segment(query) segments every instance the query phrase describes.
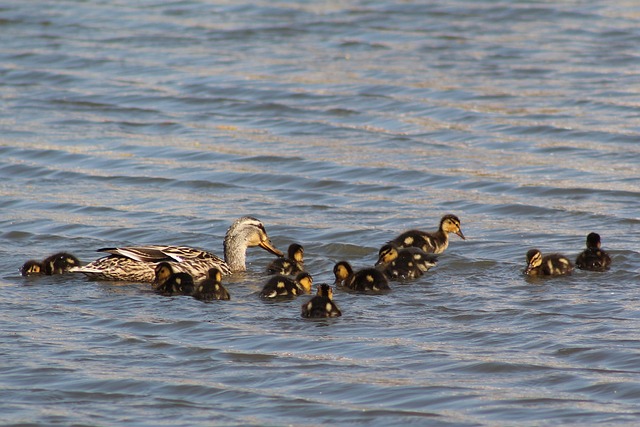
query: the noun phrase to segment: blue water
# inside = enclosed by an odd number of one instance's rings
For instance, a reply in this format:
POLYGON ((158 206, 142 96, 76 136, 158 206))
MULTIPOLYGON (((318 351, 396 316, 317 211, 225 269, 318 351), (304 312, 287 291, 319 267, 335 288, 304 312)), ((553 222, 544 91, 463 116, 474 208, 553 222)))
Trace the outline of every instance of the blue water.
POLYGON ((385 425, 476 426, 533 425, 635 425, 640 414, 640 213, 640 55, 640 9, 635 2, 466 1, 434 2, 217 2, 213 1, 0 2, 0 352, 0 422, 4 425, 385 425), (66 250, 88 263, 99 256, 97 248, 133 244, 180 244, 206 248, 221 256, 224 232, 237 217, 250 214, 262 220, 274 244, 284 251, 292 241, 305 246, 305 265, 316 283, 333 282, 332 266, 343 258, 358 268, 374 264, 379 246, 407 228, 435 230, 443 213, 459 215, 466 242, 454 235, 439 264, 420 279, 393 286, 390 294, 375 296, 334 291, 343 317, 321 321, 302 320, 299 306, 309 298, 268 304, 258 298, 272 254, 250 248, 247 271, 224 278, 232 301, 206 304, 189 297, 162 297, 145 284, 96 282, 79 275, 22 278, 17 270, 27 260, 66 250), (521 276, 528 248, 577 256, 591 231, 598 232, 614 263, 607 273, 577 271, 566 277, 536 280, 521 276))

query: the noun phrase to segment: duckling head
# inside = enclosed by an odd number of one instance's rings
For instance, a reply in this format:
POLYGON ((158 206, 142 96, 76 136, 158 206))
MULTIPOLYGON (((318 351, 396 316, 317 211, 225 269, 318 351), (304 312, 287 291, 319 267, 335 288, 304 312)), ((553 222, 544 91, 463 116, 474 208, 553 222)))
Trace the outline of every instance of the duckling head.
POLYGON ((601 240, 600 235, 594 232, 592 232, 587 236, 586 243, 587 248, 599 249, 601 246, 601 240))
POLYGON ((295 243, 294 243, 289 246, 288 251, 288 258, 294 260, 299 263, 303 263, 304 259, 304 249, 302 245, 295 243))
POLYGON ((305 292, 306 293, 310 293, 312 288, 313 280, 312 276, 309 273, 305 272, 300 272, 296 277, 295 281, 302 287, 305 292))
POLYGON ((26 276, 42 274, 43 272, 43 267, 41 263, 37 261, 33 260, 29 260, 23 264, 20 270, 22 276, 26 276))
POLYGON ((326 297, 331 300, 332 300, 333 296, 333 289, 327 284, 320 284, 317 288, 317 296, 326 297))
POLYGON ((379 258, 375 264, 376 266, 381 265, 387 264, 393 261, 398 258, 398 249, 392 244, 388 243, 380 248, 379 253, 379 258))
POLYGON ((461 225, 460 221, 458 217, 452 214, 447 214, 442 217, 440 224, 440 229, 448 233, 453 233, 457 235, 464 240, 467 240, 461 230, 461 225))
POLYGON ((161 262, 156 265, 155 270, 155 279, 153 284, 156 288, 162 286, 174 273, 173 269, 170 263, 166 262, 161 262))
POLYGON ((215 267, 208 269, 207 276, 208 278, 218 284, 222 282, 222 274, 221 270, 216 267, 215 267))
POLYGON ((335 278, 335 283, 341 283, 353 274, 353 269, 350 264, 346 261, 339 261, 334 267, 333 271, 335 278))
POLYGON ((531 249, 526 253, 527 266, 525 270, 524 269, 524 274, 529 274, 532 270, 541 266, 542 264, 542 255, 540 251, 536 249, 531 249))

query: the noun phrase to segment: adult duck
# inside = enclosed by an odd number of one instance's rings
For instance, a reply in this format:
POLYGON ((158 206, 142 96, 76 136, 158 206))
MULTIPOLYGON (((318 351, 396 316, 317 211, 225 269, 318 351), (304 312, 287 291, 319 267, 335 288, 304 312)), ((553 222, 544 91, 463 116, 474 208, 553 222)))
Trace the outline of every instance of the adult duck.
POLYGON ((106 252, 110 254, 84 266, 69 269, 73 272, 80 272, 95 280, 107 280, 152 283, 155 278, 155 266, 160 262, 170 262, 174 271, 187 273, 191 275, 196 282, 206 278, 208 271, 212 268, 217 268, 225 275, 246 270, 246 248, 258 246, 278 256, 283 254, 271 242, 262 222, 252 217, 241 217, 234 222, 227 231, 224 241, 224 260, 208 251, 185 246, 155 245, 108 248, 100 249, 99 252, 106 252))

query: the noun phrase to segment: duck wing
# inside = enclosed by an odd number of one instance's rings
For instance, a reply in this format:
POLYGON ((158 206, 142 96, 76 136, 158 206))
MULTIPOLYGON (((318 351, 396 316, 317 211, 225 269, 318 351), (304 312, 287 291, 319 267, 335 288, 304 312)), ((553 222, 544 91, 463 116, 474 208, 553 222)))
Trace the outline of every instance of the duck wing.
POLYGON ((108 248, 104 248, 97 250, 100 252, 106 252, 110 254, 127 258, 146 263, 156 263, 166 261, 182 262, 186 260, 195 259, 205 259, 222 262, 224 261, 210 252, 185 246, 172 246, 150 245, 148 246, 140 246, 108 248))

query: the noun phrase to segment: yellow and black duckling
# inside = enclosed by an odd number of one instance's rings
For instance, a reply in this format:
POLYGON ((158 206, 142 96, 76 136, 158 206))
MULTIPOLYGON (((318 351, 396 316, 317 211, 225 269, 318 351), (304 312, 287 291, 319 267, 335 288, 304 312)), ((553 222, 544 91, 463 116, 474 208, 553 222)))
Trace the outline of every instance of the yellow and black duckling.
POLYGON ((385 245, 380 249, 378 261, 376 263, 376 267, 382 271, 388 279, 412 279, 420 277, 432 267, 436 266, 438 259, 434 256, 426 253, 421 249, 416 247, 402 248, 398 248, 394 245, 390 243, 385 245))
POLYGON ((333 271, 335 276, 335 284, 354 291, 363 292, 370 292, 377 293, 390 291, 388 280, 382 272, 374 268, 365 268, 355 272, 351 266, 347 261, 341 261, 335 264, 333 271))
POLYGON ((175 272, 172 264, 168 262, 159 262, 155 269, 155 280, 153 283, 154 288, 159 294, 167 296, 178 295, 193 295, 195 287, 192 276, 187 273, 181 272, 175 272))
POLYGON ((301 272, 293 279, 283 275, 277 275, 269 279, 263 288, 260 294, 260 297, 265 299, 284 298, 291 298, 303 294, 309 294, 311 291, 313 280, 311 275, 306 272, 301 272))
POLYGON ((435 232, 431 233, 419 230, 409 230, 404 232, 389 242, 399 247, 417 247, 428 253, 440 254, 446 250, 449 244, 449 233, 454 233, 464 240, 467 240, 461 230, 461 224, 459 218, 452 214, 446 214, 441 219, 439 229, 435 232))
POLYGON ((333 301, 333 289, 327 284, 322 284, 317 287, 317 294, 306 303, 302 305, 302 309, 301 316, 305 318, 315 318, 338 317, 342 315, 341 311, 333 301))
POLYGON ((100 252, 107 252, 112 255, 101 258, 82 267, 76 267, 69 271, 80 272, 95 280, 114 280, 152 283, 155 279, 154 267, 158 262, 171 261, 176 272, 182 272, 190 274, 196 281, 204 279, 209 269, 214 267, 219 268, 224 275, 246 270, 246 252, 248 248, 258 246, 278 256, 282 255, 281 251, 274 247, 269 238, 262 222, 252 217, 243 217, 238 219, 229 227, 224 240, 224 260, 210 252, 185 246, 170 246, 156 245, 99 249, 100 252))
POLYGON ((587 236, 586 243, 586 249, 578 255, 575 263, 577 267, 584 270, 599 271, 604 271, 609 269, 611 264, 611 258, 605 251, 601 249, 601 240, 599 234, 592 232, 587 236))
POLYGON ((573 270, 573 266, 570 260, 565 256, 558 254, 552 254, 543 256, 539 250, 535 249, 531 249, 526 253, 527 266, 523 273, 527 275, 535 276, 540 275, 563 275, 568 274, 573 270))
POLYGON ((73 255, 66 252, 59 252, 46 258, 41 262, 33 260, 29 260, 21 267, 20 271, 23 276, 36 275, 47 275, 62 274, 68 271, 72 268, 80 266, 80 260, 73 255))
POLYGON ((304 249, 302 245, 293 242, 288 248, 287 257, 279 257, 268 265, 267 270, 268 274, 295 275, 303 271, 304 271, 304 249))
POLYGON ((230 295, 226 288, 222 284, 222 274, 220 270, 214 267, 209 270, 207 274, 207 278, 199 283, 195 288, 193 295, 193 297, 201 301, 209 302, 215 300, 230 300, 230 295))

